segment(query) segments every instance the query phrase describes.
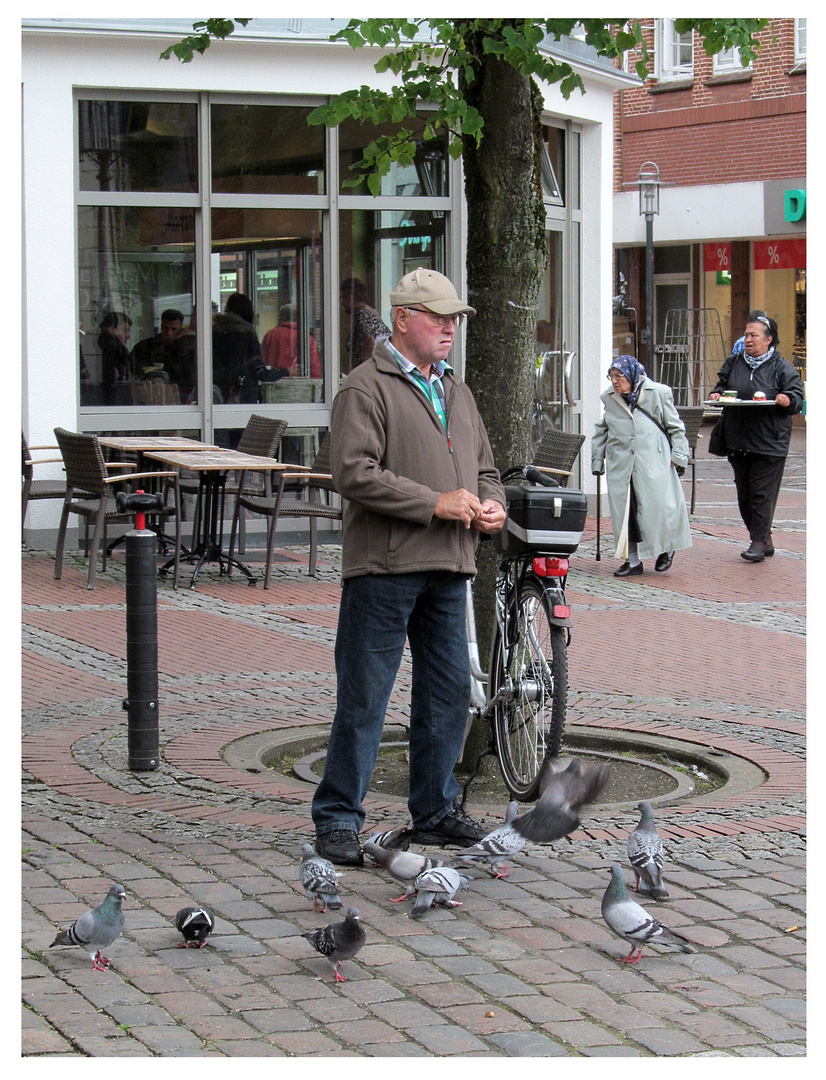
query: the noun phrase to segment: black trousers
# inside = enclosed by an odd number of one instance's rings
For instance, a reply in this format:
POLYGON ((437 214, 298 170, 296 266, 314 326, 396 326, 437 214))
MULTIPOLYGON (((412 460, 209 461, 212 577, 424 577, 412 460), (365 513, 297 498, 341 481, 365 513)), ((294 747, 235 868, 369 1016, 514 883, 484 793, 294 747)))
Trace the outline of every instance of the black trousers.
POLYGON ((733 469, 740 513, 752 541, 769 542, 773 517, 785 467, 785 458, 769 457, 751 453, 728 457, 733 469))

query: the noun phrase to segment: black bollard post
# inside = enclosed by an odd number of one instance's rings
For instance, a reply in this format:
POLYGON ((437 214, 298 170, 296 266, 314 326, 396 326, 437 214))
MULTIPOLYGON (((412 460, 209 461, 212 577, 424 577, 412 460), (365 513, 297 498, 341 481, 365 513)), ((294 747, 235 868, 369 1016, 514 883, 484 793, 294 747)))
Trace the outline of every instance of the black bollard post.
POLYGON ((123 708, 128 711, 128 767, 134 771, 150 771, 158 768, 160 763, 157 642, 157 603, 156 534, 145 528, 145 513, 163 508, 163 495, 139 492, 129 495, 120 491, 116 497, 118 508, 123 512, 136 511, 136 529, 125 535, 127 661, 127 697, 123 702, 123 708))

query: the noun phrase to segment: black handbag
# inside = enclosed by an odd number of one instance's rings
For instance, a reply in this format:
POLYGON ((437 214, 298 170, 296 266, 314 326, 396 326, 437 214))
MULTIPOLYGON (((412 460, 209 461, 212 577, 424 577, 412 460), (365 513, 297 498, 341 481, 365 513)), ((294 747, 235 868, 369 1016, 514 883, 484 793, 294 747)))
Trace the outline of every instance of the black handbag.
POLYGON ((727 451, 725 442, 724 423, 724 414, 721 414, 711 431, 709 437, 708 452, 715 456, 727 456, 727 451))

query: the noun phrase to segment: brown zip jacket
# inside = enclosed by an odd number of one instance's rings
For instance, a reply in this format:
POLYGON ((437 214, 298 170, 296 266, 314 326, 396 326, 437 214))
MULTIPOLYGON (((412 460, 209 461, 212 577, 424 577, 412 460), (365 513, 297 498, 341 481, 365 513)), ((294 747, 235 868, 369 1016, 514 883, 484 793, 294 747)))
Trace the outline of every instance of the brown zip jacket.
POLYGON ((436 519, 433 514, 440 494, 464 488, 483 500, 493 499, 505 506, 505 494, 493 459, 488 437, 469 388, 448 372, 443 379, 446 400, 447 432, 423 392, 403 373, 382 339, 376 344, 372 357, 358 366, 345 380, 333 403, 331 422, 332 473, 336 487, 345 501, 342 577, 444 570, 475 575, 475 548, 480 534, 459 522, 436 519))

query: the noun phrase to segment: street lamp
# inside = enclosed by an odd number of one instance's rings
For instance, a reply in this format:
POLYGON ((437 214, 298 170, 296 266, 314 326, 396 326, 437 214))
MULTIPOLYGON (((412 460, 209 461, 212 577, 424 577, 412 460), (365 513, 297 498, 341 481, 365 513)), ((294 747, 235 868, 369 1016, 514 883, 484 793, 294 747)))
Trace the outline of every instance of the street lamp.
POLYGON ((659 168, 655 163, 648 161, 641 165, 638 175, 639 197, 639 214, 645 218, 646 228, 646 326, 641 332, 641 342, 646 346, 649 369, 653 362, 654 337, 653 330, 654 300, 653 283, 654 261, 653 238, 653 218, 659 211, 659 197, 660 179, 659 168))

